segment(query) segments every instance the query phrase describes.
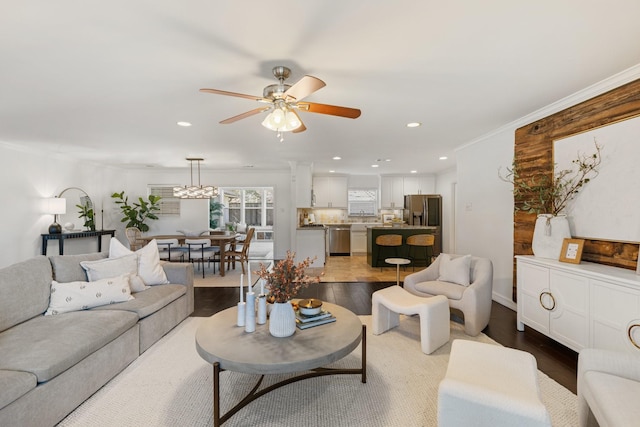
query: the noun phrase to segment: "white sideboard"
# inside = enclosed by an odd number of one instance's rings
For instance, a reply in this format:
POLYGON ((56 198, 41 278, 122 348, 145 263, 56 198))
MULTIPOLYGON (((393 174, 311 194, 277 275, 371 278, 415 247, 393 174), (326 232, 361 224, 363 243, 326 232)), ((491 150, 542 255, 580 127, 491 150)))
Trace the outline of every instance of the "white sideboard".
POLYGON ((592 263, 571 264, 532 256, 517 256, 517 329, 523 332, 525 324, 576 351, 585 348, 601 348, 619 350, 640 354, 640 277, 634 271, 592 263))

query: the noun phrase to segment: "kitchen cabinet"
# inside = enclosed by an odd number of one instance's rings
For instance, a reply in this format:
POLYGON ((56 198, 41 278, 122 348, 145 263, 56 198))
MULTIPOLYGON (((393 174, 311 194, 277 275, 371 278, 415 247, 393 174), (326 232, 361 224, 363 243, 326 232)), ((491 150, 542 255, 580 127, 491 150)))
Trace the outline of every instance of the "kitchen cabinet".
POLYGON ((347 208, 348 202, 347 198, 348 192, 348 178, 345 176, 313 176, 313 190, 315 198, 315 203, 314 207, 319 208, 347 208))
POLYGON ((295 172, 295 186, 294 184, 296 199, 296 208, 308 208, 312 207, 312 177, 311 166, 306 164, 297 164, 295 172))
POLYGON ((435 194, 435 179, 433 176, 413 175, 411 176, 403 177, 403 189, 404 195, 435 194))
POLYGON ((308 257, 312 259, 316 257, 315 261, 309 266, 314 267, 324 267, 326 258, 326 228, 322 227, 311 227, 307 228, 299 228, 296 232, 296 246, 295 250, 296 254, 296 262, 300 262, 308 257))
POLYGON ((404 178, 401 176, 381 176, 381 204, 382 208, 397 209, 404 209, 404 178))
POLYGON ((577 352, 586 347, 623 350, 640 354, 640 277, 632 271, 619 268, 590 263, 572 264, 529 256, 517 256, 517 327, 521 332, 526 325, 550 337, 577 352))
POLYGON ((367 247, 366 242, 366 223, 351 223, 351 254, 366 254, 367 247))

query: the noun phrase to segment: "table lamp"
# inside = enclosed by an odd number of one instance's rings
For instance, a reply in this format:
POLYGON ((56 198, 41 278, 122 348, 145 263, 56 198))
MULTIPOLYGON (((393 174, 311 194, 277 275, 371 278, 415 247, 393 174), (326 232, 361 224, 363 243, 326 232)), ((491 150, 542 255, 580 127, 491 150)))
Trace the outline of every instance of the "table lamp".
POLYGON ((58 219, 58 214, 62 214, 66 213, 66 199, 64 198, 52 197, 54 198, 48 198, 46 206, 47 206, 46 213, 54 215, 54 221, 49 227, 49 234, 57 234, 61 233, 62 229, 61 225, 57 223, 58 219))

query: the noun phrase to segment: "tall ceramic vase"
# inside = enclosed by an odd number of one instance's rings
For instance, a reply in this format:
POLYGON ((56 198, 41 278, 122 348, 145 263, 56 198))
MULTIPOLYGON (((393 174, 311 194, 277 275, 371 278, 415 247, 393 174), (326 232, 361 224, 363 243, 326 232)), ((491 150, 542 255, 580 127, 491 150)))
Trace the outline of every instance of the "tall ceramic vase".
POLYGON ((292 306, 289 302, 283 303, 277 303, 276 301, 273 305, 269 318, 269 331, 272 336, 279 337, 287 337, 293 335, 296 328, 295 313, 292 306))
POLYGON ((555 259, 559 259, 564 238, 571 238, 569 223, 565 215, 560 215, 556 216, 549 214, 540 214, 536 220, 532 244, 532 249, 535 256, 543 258, 555 259))

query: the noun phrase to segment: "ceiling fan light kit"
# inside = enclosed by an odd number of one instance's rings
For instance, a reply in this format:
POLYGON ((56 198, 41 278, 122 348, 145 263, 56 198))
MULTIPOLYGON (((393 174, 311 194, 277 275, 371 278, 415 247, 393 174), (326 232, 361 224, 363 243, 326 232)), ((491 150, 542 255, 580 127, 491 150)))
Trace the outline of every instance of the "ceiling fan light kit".
POLYGON ((359 109, 307 102, 301 103, 301 100, 325 86, 323 81, 315 77, 306 75, 293 85, 286 84, 285 80, 290 76, 292 70, 283 66, 277 66, 272 69, 274 75, 280 83, 268 85, 264 88, 262 97, 243 94, 215 89, 199 89, 203 92, 238 97, 254 100, 262 103, 271 104, 267 107, 260 107, 224 120, 219 123, 228 124, 263 112, 270 111, 261 124, 266 128, 276 132, 282 142, 282 132, 290 132, 297 133, 305 131, 306 127, 295 110, 344 117, 354 119, 360 116, 361 112, 359 109))
POLYGON ((186 158, 186 160, 190 162, 191 176, 191 185, 180 186, 172 188, 174 197, 185 199, 210 199, 219 195, 219 191, 217 187, 211 186, 203 186, 200 182, 200 161, 204 160, 200 158, 186 158), (197 160, 198 174, 198 185, 193 185, 193 162, 197 160))

